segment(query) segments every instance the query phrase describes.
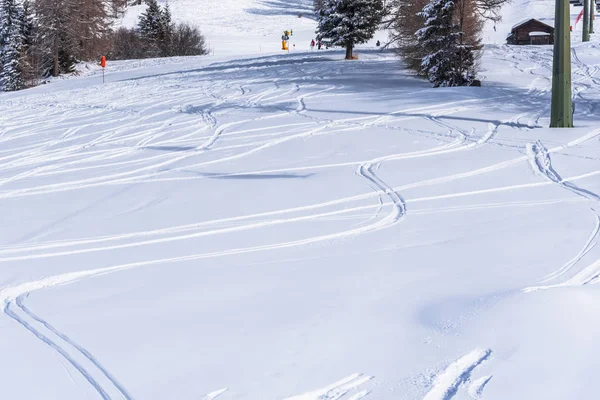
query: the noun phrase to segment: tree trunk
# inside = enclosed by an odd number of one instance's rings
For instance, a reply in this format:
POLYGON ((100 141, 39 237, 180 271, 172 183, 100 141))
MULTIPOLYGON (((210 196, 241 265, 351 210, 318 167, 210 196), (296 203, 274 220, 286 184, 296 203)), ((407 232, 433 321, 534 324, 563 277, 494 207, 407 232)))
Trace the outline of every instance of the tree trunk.
POLYGON ((347 43, 346 50, 346 55, 345 59, 349 60, 353 59, 353 42, 351 41, 347 43))
POLYGON ((58 38, 55 38, 54 42, 53 57, 53 71, 52 73, 53 77, 57 77, 59 74, 59 59, 58 42, 58 38))
POLYGON ((464 22, 466 10, 465 7, 465 2, 461 1, 459 5, 460 18, 459 19, 459 27, 460 31, 459 38, 459 43, 461 47, 459 62, 459 66, 458 70, 461 76, 460 85, 464 85, 462 77, 466 76, 464 64, 462 47, 464 44, 463 39, 464 31, 463 31, 465 20, 464 22))

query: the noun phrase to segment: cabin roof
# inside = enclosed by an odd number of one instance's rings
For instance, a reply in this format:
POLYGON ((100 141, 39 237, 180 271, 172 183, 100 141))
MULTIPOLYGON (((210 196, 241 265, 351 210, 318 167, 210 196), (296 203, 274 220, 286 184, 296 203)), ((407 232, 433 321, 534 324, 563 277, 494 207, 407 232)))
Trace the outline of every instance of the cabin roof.
POLYGON ((554 28, 553 27, 541 21, 534 18, 529 18, 524 20, 514 25, 511 30, 513 30, 529 22, 534 21, 538 22, 550 28, 554 28))

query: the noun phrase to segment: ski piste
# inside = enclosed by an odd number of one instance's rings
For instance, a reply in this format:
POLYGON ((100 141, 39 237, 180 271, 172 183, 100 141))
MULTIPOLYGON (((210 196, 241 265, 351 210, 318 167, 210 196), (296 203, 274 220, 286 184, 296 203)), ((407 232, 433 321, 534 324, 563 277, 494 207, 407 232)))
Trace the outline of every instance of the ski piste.
MULTIPOLYGON (((503 9, 503 22, 485 29, 482 88, 437 88, 405 71, 395 53, 374 46, 387 37, 383 32, 355 50, 360 59, 345 62, 343 49, 310 50, 315 21, 307 16, 311 2, 206 1, 200 13, 194 1, 169 0, 174 18, 199 24, 215 51, 208 56, 107 62, 104 85, 100 66, 82 64, 80 74, 21 92, 0 93, 0 399, 298 400, 594 398, 598 325, 600 258, 599 236, 600 150, 598 115, 600 55, 595 36, 585 45, 573 34, 573 88, 576 128, 565 130, 548 129, 552 51, 550 46, 505 46, 504 40, 512 25, 529 16, 552 24, 553 1, 514 2, 503 9), (297 51, 281 52, 280 35, 289 28, 297 51)), ((140 9, 133 7, 122 22, 134 21, 140 9)))

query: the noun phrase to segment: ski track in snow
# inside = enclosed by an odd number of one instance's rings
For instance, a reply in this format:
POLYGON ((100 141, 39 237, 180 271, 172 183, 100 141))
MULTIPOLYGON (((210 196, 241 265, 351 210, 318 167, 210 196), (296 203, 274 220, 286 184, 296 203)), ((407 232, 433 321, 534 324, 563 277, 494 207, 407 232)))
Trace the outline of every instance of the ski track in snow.
MULTIPOLYGON (((105 237, 48 243, 29 246, 20 246, 0 247, 0 254, 28 253, 27 255, 2 257, 0 262, 63 256, 101 251, 105 251, 168 242, 262 227, 325 217, 359 210, 372 208, 372 206, 365 206, 326 213, 318 213, 311 216, 296 217, 249 224, 236 227, 219 229, 157 239, 143 240, 135 242, 109 246, 87 248, 50 253, 30 254, 35 251, 128 239, 132 238, 182 232, 197 229, 203 226, 221 224, 255 218, 268 217, 283 214, 312 210, 380 196, 380 194, 389 192, 389 196, 398 196, 393 202, 397 216, 387 216, 393 220, 404 215, 406 208, 406 203, 411 203, 477 195, 519 189, 532 188, 553 183, 555 181, 516 185, 436 196, 409 199, 405 202, 402 198, 397 195, 399 191, 449 182, 495 171, 513 166, 528 160, 531 162, 531 157, 527 155, 461 174, 456 174, 392 188, 374 178, 369 175, 364 176, 369 180, 374 179, 374 183, 380 191, 368 193, 311 205, 251 215, 185 225, 171 228, 105 237)), ((562 150, 569 147, 575 146, 600 135, 600 130, 595 130, 566 145, 547 150, 548 154, 562 150)), ((569 177, 570 182, 600 174, 600 170, 579 176, 569 177)), ((397 159, 399 155, 386 156, 370 161, 380 163, 386 160, 397 159)), ((439 149, 435 149, 430 152, 417 152, 421 156, 428 154, 438 154, 439 149)), ((359 166, 359 171, 369 174, 365 169, 359 166)), ((387 221, 382 225, 388 225, 387 221)))
MULTIPOLYGON (((370 381, 374 377, 370 376, 366 376, 360 373, 356 373, 348 376, 334 383, 322 388, 306 393, 283 399, 286 400, 337 400, 342 398, 351 391, 370 381)), ((354 394, 347 398, 349 400, 358 400, 367 396, 370 392, 365 390, 354 394)))
POLYGON ((425 396, 423 400, 449 400, 454 397, 457 392, 462 385, 470 380, 471 373, 482 363, 489 358, 491 354, 491 350, 487 349, 475 349, 452 363, 443 371, 437 375, 430 390, 425 396))
POLYGON ((24 298, 28 295, 24 295, 17 298, 15 302, 18 309, 25 314, 20 316, 15 310, 8 310, 9 305, 7 303, 5 312, 12 318, 59 353, 73 366, 81 373, 103 398, 112 399, 120 399, 131 400, 132 396, 127 391, 109 371, 87 350, 28 309, 23 303, 24 298), (108 382, 111 387, 107 389, 92 377, 102 375, 108 382), (80 354, 79 361, 73 356, 73 352, 80 354), (25 319, 30 317, 30 322, 25 319), (94 374, 89 372, 94 370, 94 374))
POLYGON ((38 338, 42 342, 46 344, 59 354, 81 374, 84 378, 93 388, 103 400, 111 400, 110 396, 103 386, 91 375, 89 371, 76 360, 62 347, 43 333, 37 329, 30 323, 21 317, 11 309, 11 303, 5 303, 3 313, 18 323, 38 338))
MULTIPOLYGON (((591 251, 597 246, 600 235, 600 196, 595 193, 579 187, 572 183, 571 179, 563 179, 557 171, 553 167, 550 153, 542 143, 539 141, 527 146, 527 152, 531 166, 535 173, 541 176, 551 182, 593 203, 595 205, 589 209, 595 214, 595 222, 593 230, 581 249, 575 256, 559 269, 545 277, 541 283, 546 283, 550 281, 558 279, 565 275, 574 267, 591 251)), ((558 284, 534 286, 525 288, 523 292, 532 292, 552 288, 585 285, 598 282, 600 275, 600 258, 588 265, 568 280, 558 284)))
POLYGON ((201 400, 213 400, 215 399, 226 392, 229 389, 225 388, 210 393, 203 397, 201 400))
MULTIPOLYGON (((358 174, 374 185, 376 191, 383 193, 390 199, 393 205, 393 209, 389 215, 379 221, 379 223, 381 228, 388 226, 397 222, 404 216, 406 215, 406 204, 403 198, 387 184, 378 177, 373 171, 373 165, 369 163, 361 165, 357 171, 358 174)), ((379 162, 375 167, 378 169, 381 164, 379 162)))
POLYGON ((473 381, 468 387, 468 393, 471 398, 477 400, 481 400, 483 395, 483 391, 492 378, 492 376, 485 376, 473 381))

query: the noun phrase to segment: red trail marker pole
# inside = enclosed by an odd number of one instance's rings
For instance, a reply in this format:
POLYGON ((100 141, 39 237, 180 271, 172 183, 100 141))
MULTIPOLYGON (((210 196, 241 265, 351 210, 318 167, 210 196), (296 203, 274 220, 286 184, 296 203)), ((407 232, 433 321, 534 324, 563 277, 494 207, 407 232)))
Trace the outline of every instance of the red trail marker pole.
POLYGON ((102 69, 103 85, 105 82, 105 72, 106 62, 106 58, 105 56, 101 56, 100 63, 102 69))

